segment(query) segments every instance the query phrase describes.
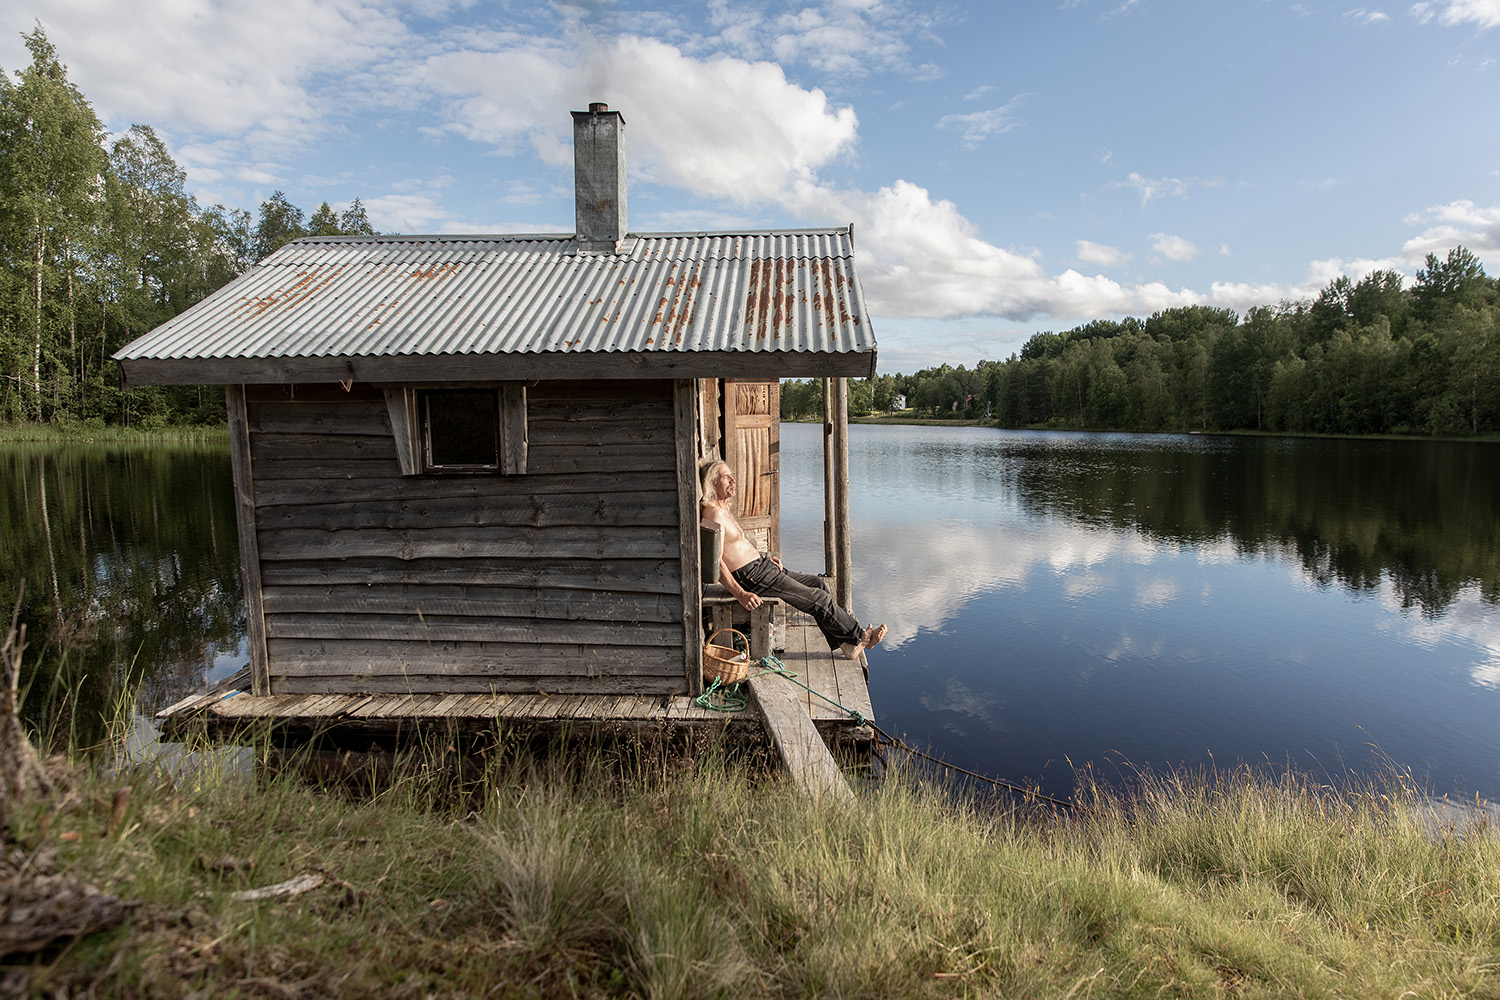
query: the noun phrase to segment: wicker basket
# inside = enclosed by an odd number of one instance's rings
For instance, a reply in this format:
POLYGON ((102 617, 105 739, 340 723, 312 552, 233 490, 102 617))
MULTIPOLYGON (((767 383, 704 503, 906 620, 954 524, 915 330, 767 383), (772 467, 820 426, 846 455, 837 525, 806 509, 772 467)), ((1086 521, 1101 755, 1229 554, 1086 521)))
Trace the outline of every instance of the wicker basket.
POLYGON ((732 628, 724 628, 713 632, 705 643, 703 651, 703 672, 705 681, 711 683, 715 680, 726 686, 744 681, 748 673, 749 659, 749 641, 743 634, 732 628), (717 645, 713 641, 724 632, 730 632, 739 636, 744 643, 746 652, 740 652, 731 646, 717 645))

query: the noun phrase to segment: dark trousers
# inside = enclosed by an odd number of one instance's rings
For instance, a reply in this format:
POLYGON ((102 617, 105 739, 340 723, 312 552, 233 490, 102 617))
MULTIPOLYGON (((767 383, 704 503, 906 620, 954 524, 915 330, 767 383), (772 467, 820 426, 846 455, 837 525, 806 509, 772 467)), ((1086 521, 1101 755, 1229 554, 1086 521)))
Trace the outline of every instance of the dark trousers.
POLYGON ((732 572, 734 578, 745 589, 760 596, 779 598, 791 606, 812 616, 832 650, 846 643, 857 645, 861 641, 862 631, 855 618, 835 602, 823 580, 816 575, 792 572, 778 567, 767 555, 732 572))

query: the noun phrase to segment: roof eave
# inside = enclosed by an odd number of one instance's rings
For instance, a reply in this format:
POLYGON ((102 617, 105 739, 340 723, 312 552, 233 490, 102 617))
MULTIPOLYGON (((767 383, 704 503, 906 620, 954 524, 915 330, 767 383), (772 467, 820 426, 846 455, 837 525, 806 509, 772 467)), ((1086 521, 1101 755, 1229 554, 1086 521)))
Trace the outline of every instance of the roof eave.
POLYGON ((674 352, 572 352, 470 355, 399 355, 336 357, 118 359, 124 385, 245 384, 305 384, 355 380, 362 383, 391 383, 577 379, 744 378, 873 377, 876 369, 876 349, 860 352, 674 352))

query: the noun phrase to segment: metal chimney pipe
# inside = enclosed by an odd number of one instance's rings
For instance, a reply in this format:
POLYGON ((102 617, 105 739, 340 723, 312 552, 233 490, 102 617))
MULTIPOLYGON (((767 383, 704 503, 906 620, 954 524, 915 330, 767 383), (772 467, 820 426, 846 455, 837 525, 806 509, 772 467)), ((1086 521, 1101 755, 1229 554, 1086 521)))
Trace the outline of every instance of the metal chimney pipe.
POLYGON ((576 238, 579 250, 616 252, 627 231, 624 119, 619 112, 608 110, 608 104, 596 102, 590 104, 587 112, 574 111, 576 238))

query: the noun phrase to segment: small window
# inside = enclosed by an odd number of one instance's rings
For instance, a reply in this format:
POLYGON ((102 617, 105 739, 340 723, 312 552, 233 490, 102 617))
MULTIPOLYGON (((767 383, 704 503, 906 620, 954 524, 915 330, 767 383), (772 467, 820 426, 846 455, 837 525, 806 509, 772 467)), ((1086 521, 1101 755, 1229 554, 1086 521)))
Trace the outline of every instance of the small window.
POLYGON ((420 393, 419 399, 422 422, 423 463, 427 472, 493 472, 501 469, 500 393, 493 389, 475 390, 431 390, 420 393))
POLYGON ((508 383, 494 387, 423 389, 412 387, 392 387, 385 390, 387 415, 395 441, 400 471, 403 476, 426 474, 525 474, 527 465, 526 386, 508 383))

